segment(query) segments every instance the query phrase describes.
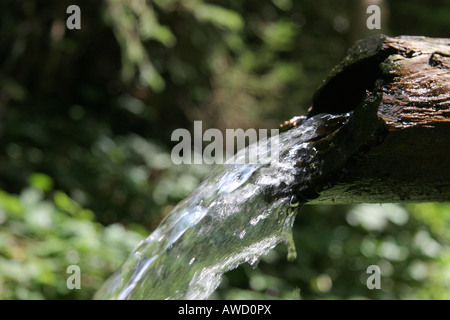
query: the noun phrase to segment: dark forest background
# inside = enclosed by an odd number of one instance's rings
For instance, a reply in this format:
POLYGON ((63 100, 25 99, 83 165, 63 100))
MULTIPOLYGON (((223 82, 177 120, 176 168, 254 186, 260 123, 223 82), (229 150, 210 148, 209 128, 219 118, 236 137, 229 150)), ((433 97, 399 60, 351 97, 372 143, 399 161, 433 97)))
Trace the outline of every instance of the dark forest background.
MULTIPOLYGON (((314 92, 331 68, 345 56, 347 50, 356 40, 375 34, 450 37, 450 1, 374 0, 231 0, 227 1, 185 0, 17 1, 2 0, 0 9, 0 299, 89 299, 141 239, 150 233, 177 202, 187 196, 211 168, 205 165, 173 165, 170 159, 171 133, 178 128, 192 129, 194 120, 203 120, 203 128, 277 128, 278 124, 294 116, 305 114, 314 92), (82 290, 69 290, 66 285, 67 265, 79 264, 82 274, 82 290), (378 4, 382 11, 382 30, 368 30, 366 7, 371 4, 378 4), (81 7, 81 30, 68 30, 66 9, 71 3, 81 7)), ((337 298, 402 299, 411 298, 450 299, 449 203, 426 203, 405 205, 305 206, 297 217, 293 231, 299 257, 293 262, 287 262, 285 246, 281 245, 262 259, 257 268, 245 265, 228 273, 212 299, 306 299, 337 298), (368 290, 366 268, 374 263, 382 269, 382 290, 368 290)))

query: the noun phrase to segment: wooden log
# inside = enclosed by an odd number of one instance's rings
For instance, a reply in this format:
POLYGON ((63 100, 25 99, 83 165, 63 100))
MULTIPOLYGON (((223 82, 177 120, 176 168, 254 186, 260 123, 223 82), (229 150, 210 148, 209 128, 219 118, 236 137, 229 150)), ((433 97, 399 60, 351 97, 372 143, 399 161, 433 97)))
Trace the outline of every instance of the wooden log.
POLYGON ((350 50, 346 58, 334 68, 314 95, 312 106, 307 117, 322 113, 339 114, 352 111, 351 119, 336 131, 313 143, 321 151, 322 171, 312 179, 308 190, 299 190, 299 194, 308 199, 310 204, 341 204, 364 203, 450 201, 450 39, 437 39, 410 36, 390 37, 380 35, 357 42, 350 50))

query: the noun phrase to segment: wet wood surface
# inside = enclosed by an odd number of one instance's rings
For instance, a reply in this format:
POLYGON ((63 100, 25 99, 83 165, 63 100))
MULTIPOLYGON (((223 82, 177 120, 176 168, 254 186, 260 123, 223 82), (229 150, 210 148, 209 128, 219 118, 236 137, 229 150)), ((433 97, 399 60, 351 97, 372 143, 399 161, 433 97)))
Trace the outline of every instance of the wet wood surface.
POLYGON ((337 131, 314 143, 321 152, 321 158, 324 165, 321 174, 313 178, 309 191, 302 190, 310 204, 331 204, 450 201, 450 39, 438 39, 422 37, 389 37, 380 35, 356 42, 342 62, 333 69, 316 93, 308 116, 323 113, 336 114, 353 111, 351 119, 337 131))

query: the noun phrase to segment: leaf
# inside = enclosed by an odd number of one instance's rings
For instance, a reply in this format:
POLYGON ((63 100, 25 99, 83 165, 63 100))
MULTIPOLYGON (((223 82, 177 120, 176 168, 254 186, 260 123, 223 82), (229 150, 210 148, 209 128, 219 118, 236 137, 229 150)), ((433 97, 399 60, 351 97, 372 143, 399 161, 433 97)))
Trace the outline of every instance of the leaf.
POLYGON ((48 191, 52 189, 53 187, 53 180, 47 175, 40 173, 33 173, 29 178, 29 184, 30 186, 43 191, 48 191))
POLYGON ((219 6, 201 3, 194 10, 195 17, 200 21, 209 22, 216 26, 216 27, 232 31, 241 31, 244 26, 244 22, 241 16, 237 13, 233 11, 219 6))

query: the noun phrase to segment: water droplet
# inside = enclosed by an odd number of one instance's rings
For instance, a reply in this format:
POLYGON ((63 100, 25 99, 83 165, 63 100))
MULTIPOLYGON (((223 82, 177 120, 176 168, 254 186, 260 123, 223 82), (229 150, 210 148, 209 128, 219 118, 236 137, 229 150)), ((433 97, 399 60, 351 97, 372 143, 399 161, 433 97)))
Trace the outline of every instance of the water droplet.
POLYGON ((258 259, 252 264, 252 268, 255 269, 257 268, 261 260, 259 259, 258 259))
POLYGON ((295 260, 297 258, 297 254, 294 240, 292 231, 290 231, 288 237, 288 241, 287 245, 288 247, 288 251, 287 260, 291 262, 295 260))
POLYGON ((258 267, 260 260, 258 255, 254 255, 254 256, 250 258, 248 262, 252 267, 254 269, 256 269, 258 267))
POLYGON ((294 195, 293 195, 290 200, 290 206, 294 208, 299 206, 300 203, 298 197, 294 195))

